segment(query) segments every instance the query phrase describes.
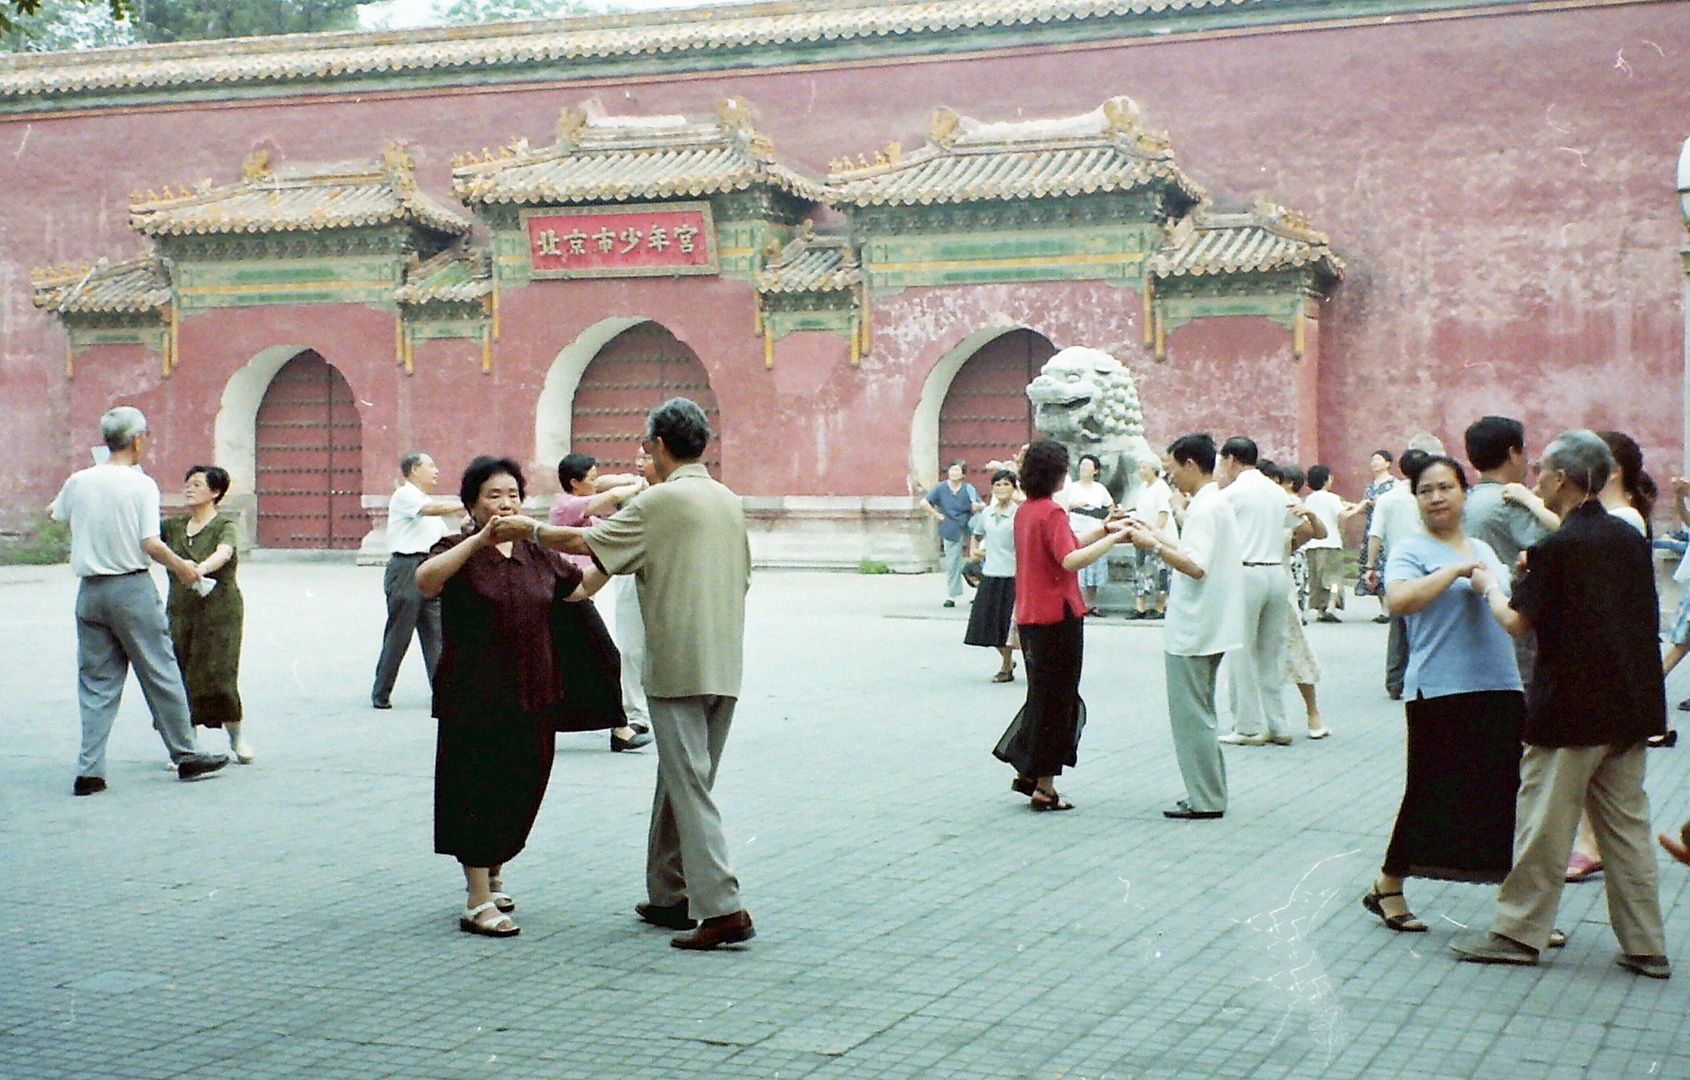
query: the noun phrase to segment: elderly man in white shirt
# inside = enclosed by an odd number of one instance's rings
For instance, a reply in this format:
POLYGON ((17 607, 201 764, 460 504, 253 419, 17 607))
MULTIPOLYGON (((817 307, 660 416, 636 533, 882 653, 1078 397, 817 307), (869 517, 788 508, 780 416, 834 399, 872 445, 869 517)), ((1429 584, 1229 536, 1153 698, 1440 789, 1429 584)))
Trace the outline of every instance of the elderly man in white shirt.
POLYGON ((192 780, 224 767, 227 757, 200 753, 163 605, 148 571, 153 561, 161 563, 186 585, 201 578, 197 566, 175 554, 160 538, 160 494, 157 484, 139 468, 152 439, 144 415, 136 407, 118 406, 101 417, 101 433, 109 456, 102 462, 70 476, 49 509, 53 518, 71 524, 71 568, 80 580, 76 604, 78 651, 78 698, 83 738, 72 794, 86 797, 106 790, 106 748, 130 667, 134 668, 158 730, 181 780, 192 780))
POLYGON ((384 577, 387 619, 371 697, 372 708, 391 709, 390 695, 413 635, 420 639, 427 671, 431 680, 441 652, 441 621, 439 599, 424 599, 416 584, 415 573, 435 543, 452 531, 444 517, 461 512, 460 500, 430 497, 440 472, 430 456, 420 451, 409 451, 399 459, 403 481, 390 499, 386 533, 390 556, 384 577))
MULTIPOLYGON (((1221 468, 1232 480, 1221 492, 1237 520, 1242 573, 1244 643, 1231 668, 1235 693, 1234 730, 1219 741, 1234 745, 1289 745, 1291 741, 1283 695, 1286 678, 1286 623, 1292 619, 1289 578, 1285 562, 1289 532, 1287 526, 1288 498, 1284 488, 1257 470, 1258 446, 1247 437, 1233 436, 1220 449, 1221 468)), ((1313 516, 1298 503, 1296 512, 1307 519, 1313 516)))
POLYGON ((1225 767, 1219 744, 1215 694, 1216 680, 1223 654, 1244 644, 1243 574, 1236 521, 1213 476, 1216 452, 1211 436, 1193 433, 1176 440, 1168 449, 1174 486, 1190 498, 1180 539, 1172 543, 1149 522, 1129 521, 1127 538, 1141 551, 1153 553, 1176 573, 1169 590, 1163 643, 1169 715, 1177 760, 1186 788, 1187 796, 1163 813, 1168 818, 1191 820, 1218 819, 1224 815, 1227 802, 1225 767))
MULTIPOLYGON (((1367 534, 1364 574, 1369 585, 1376 584, 1386 556, 1392 545, 1407 536, 1424 531, 1414 490, 1420 472, 1431 456, 1423 449, 1410 448, 1401 455, 1400 465, 1406 480, 1381 495, 1376 503, 1367 534)), ((1402 617, 1390 614, 1385 677, 1387 693, 1391 700, 1401 700, 1408 662, 1408 647, 1402 617)))

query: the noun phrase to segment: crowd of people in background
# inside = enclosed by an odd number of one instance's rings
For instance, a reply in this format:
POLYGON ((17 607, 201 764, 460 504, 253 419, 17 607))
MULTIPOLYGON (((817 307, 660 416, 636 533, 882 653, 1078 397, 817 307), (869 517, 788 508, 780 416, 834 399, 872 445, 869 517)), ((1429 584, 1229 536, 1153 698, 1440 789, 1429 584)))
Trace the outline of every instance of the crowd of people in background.
MULTIPOLYGON (((1530 462, 1520 421, 1487 415, 1465 430, 1465 464, 1430 436, 1371 456, 1369 484, 1353 503, 1334 492, 1331 468, 1273 463, 1248 436, 1181 435, 1157 461, 1137 462, 1130 506, 1116 504, 1097 457, 1042 439, 990 467, 986 501, 957 461, 919 503, 937 521, 949 608, 975 586, 964 643, 998 652, 994 683, 1014 682, 1023 655, 1025 698, 993 750, 1034 812, 1074 810, 1055 782, 1075 764, 1088 713, 1080 691, 1087 621, 1109 604, 1126 620, 1160 620, 1169 729, 1185 794, 1162 812, 1170 820, 1219 820, 1229 809, 1224 748, 1292 745, 1286 684, 1298 687, 1310 741, 1328 737, 1315 694, 1321 671, 1304 624, 1344 622, 1347 574, 1343 526, 1363 518, 1354 594, 1378 597, 1387 636, 1383 689, 1404 704, 1407 742, 1402 798, 1379 872, 1361 903, 1392 932, 1424 933, 1405 896, 1412 877, 1497 884, 1491 925, 1455 939, 1462 960, 1528 965, 1567 938, 1552 925, 1564 885, 1602 876, 1623 967, 1648 977, 1669 977, 1644 782, 1646 749, 1672 746, 1664 679, 1690 650, 1690 588, 1672 618, 1661 655, 1651 519, 1658 493, 1636 441, 1621 432, 1565 431, 1530 462), (1231 731, 1221 731, 1222 681, 1230 690, 1231 731)), ((461 929, 491 938, 519 935, 504 868, 524 847, 547 788, 558 731, 608 731, 614 753, 656 744, 658 761, 641 920, 676 932, 675 947, 705 951, 753 938, 712 791, 740 692, 750 555, 742 502, 701 464, 711 432, 697 404, 676 398, 651 411, 632 475, 601 475, 592 456, 565 455, 547 522, 528 516, 525 472, 512 458, 479 456, 464 471, 456 498, 434 496, 439 468, 420 450, 404 454, 387 524, 386 621, 370 704, 385 710, 411 639, 420 638, 437 720, 434 850, 457 859, 466 885, 461 929), (618 579, 613 632, 592 598, 618 579)), ((103 416, 97 464, 70 477, 50 510, 71 525, 83 739, 73 794, 106 790, 105 748, 129 667, 134 666, 177 776, 193 781, 229 763, 200 749, 195 728, 223 728, 235 761, 253 763, 238 682, 244 617, 235 522, 218 509, 231 484, 223 468, 195 464, 183 478, 181 515, 162 517, 158 486, 139 469, 152 436, 140 411, 120 406, 103 416), (155 561, 171 572, 164 604, 147 572, 155 561)), ((1690 864, 1690 828, 1659 841, 1673 857, 1690 864)), ((1690 480, 1672 479, 1676 512, 1690 526, 1690 480)))

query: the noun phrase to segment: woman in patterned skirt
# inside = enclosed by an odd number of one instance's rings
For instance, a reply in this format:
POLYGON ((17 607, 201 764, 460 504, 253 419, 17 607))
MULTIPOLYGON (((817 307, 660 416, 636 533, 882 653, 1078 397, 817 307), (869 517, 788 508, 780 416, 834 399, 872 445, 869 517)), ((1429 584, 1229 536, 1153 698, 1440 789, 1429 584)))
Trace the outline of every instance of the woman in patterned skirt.
POLYGON ((217 510, 230 485, 229 473, 217 466, 193 465, 184 476, 183 495, 188 515, 163 520, 160 539, 177 555, 196 565, 203 578, 188 586, 171 577, 167 605, 170 628, 194 725, 223 728, 227 735, 232 755, 243 765, 254 761, 253 751, 242 737, 243 709, 237 685, 244 619, 244 601, 236 580, 237 532, 234 522, 217 510))

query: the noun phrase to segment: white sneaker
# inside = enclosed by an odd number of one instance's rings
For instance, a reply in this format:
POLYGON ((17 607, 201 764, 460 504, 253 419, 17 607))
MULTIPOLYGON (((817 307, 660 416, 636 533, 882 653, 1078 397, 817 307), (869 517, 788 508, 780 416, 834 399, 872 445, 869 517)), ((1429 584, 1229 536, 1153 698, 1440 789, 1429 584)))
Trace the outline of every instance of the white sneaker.
POLYGON ((231 744, 230 750, 232 754, 239 763, 245 765, 254 762, 254 754, 250 746, 242 740, 231 744))
POLYGON ((1217 737, 1220 743, 1231 745, 1250 746, 1259 746, 1266 745, 1269 740, 1265 735, 1249 736, 1234 731, 1217 737))
POLYGON ((1312 740, 1317 740, 1327 738, 1331 733, 1331 729, 1327 727, 1309 729, 1308 738, 1312 740))

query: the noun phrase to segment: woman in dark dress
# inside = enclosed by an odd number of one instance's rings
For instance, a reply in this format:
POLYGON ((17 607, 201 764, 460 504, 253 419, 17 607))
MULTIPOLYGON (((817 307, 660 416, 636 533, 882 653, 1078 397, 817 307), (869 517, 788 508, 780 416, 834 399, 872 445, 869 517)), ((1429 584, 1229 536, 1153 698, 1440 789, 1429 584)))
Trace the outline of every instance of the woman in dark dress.
POLYGON ((196 565, 204 577, 193 585, 185 585, 171 576, 167 605, 169 625, 188 700, 192 721, 196 726, 224 728, 233 755, 241 764, 251 764, 255 755, 242 736, 243 712, 238 683, 245 606, 236 578, 236 524, 217 509, 230 484, 228 472, 217 466, 194 465, 185 474, 183 492, 187 516, 166 518, 162 523, 161 539, 175 554, 196 565))
POLYGON ((1407 762, 1404 794, 1380 875, 1361 903, 1391 930, 1423 933, 1428 927, 1408 909, 1403 890, 1405 877, 1499 883, 1511 868, 1525 704, 1512 642, 1491 616, 1484 595, 1472 585, 1476 570, 1507 582, 1509 574, 1487 543, 1465 535, 1462 527, 1467 479, 1459 463, 1440 455, 1410 478, 1426 532, 1398 540, 1389 553, 1384 577, 1389 610, 1404 617, 1409 653, 1404 692, 1407 730, 1407 762))
POLYGON ((1082 618, 1088 612, 1079 590, 1077 571, 1103 557, 1125 534, 1123 522, 1100 522, 1078 538, 1070 526, 1067 512, 1051 498, 1068 477, 1068 448, 1052 440, 1041 440, 1026 450, 1020 480, 1027 499, 1016 511, 1014 529, 1016 560, 1016 620, 1027 670, 1027 701, 1000 740, 993 754, 1018 770, 1011 790, 1030 796, 1032 810, 1057 811, 1073 808, 1054 788, 1054 776, 1077 762, 1077 744, 1085 722, 1085 707, 1078 694, 1083 650, 1082 618))
POLYGON ((554 647, 553 604, 586 599, 606 581, 598 570, 583 571, 529 539, 495 542, 490 526, 497 518, 521 514, 524 482, 520 466, 509 458, 476 457, 464 473, 460 495, 476 530, 441 540, 415 574, 422 595, 442 598, 443 649, 433 680, 434 714, 438 721, 435 791, 435 851, 460 860, 468 893, 459 928, 472 933, 505 938, 521 932, 510 915, 516 903, 501 891, 502 865, 523 849, 544 796, 555 750, 555 731, 564 714, 565 687, 554 647))

